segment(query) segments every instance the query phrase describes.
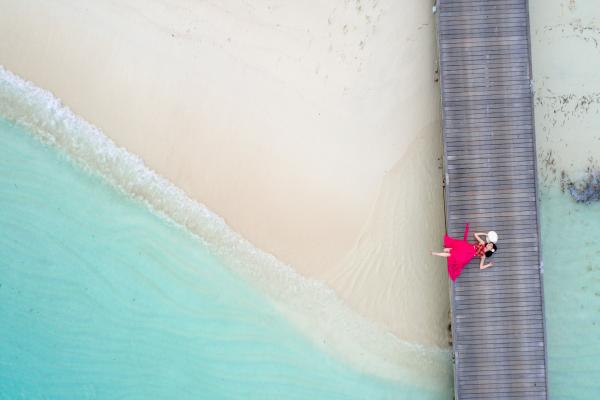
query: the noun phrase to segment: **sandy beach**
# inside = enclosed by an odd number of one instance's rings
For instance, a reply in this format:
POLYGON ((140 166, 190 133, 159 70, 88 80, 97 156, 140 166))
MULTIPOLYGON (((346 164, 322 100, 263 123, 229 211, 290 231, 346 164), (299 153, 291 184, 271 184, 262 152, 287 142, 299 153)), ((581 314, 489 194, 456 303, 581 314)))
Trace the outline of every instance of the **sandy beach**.
POLYGON ((447 277, 443 263, 428 254, 439 246, 444 229, 439 98, 436 76, 434 20, 429 2, 399 1, 346 1, 273 3, 267 0, 203 2, 166 0, 81 3, 73 0, 0 2, 0 65, 52 92, 77 113, 100 128, 119 145, 142 157, 146 164, 225 219, 228 224, 259 248, 272 254, 307 277, 326 282, 355 310, 405 341, 446 347, 449 302, 447 277))

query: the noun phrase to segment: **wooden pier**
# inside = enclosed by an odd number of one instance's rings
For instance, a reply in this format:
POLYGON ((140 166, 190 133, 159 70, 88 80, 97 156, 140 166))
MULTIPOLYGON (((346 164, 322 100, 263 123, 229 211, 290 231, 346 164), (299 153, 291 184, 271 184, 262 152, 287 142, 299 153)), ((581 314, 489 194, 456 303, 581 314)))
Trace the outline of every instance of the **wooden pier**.
POLYGON ((496 265, 481 272, 475 262, 466 267, 451 289, 453 342, 455 362, 455 399, 547 399, 546 346, 543 291, 543 265, 541 259, 538 212, 536 157, 532 95, 528 2, 524 0, 439 0, 436 8, 442 101, 446 214, 448 234, 462 239, 465 224, 470 223, 472 232, 498 231, 498 253, 491 259, 496 265))

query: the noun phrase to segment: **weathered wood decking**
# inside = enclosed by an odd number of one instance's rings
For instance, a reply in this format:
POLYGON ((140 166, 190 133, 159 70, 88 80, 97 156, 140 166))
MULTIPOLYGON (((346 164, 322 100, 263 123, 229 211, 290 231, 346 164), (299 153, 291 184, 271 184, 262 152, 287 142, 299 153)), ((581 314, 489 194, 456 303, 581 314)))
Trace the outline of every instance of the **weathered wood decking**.
POLYGON ((443 118, 443 132, 445 159, 447 227, 451 236, 462 237, 465 223, 471 223, 471 232, 494 230, 499 233, 498 252, 491 260, 497 265, 482 272, 474 262, 465 268, 451 290, 455 363, 455 391, 457 399, 547 399, 547 388, 543 288, 537 208, 537 192, 534 127, 532 103, 528 5, 526 0, 438 0, 437 14, 443 118))

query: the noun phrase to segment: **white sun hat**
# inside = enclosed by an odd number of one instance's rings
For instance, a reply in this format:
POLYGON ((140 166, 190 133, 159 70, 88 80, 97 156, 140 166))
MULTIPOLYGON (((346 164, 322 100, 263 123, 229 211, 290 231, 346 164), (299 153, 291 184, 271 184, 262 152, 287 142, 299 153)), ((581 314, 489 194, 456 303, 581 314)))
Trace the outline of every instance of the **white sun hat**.
POLYGON ((498 234, 494 231, 489 231, 487 234, 487 241, 492 243, 496 243, 498 240, 498 234))

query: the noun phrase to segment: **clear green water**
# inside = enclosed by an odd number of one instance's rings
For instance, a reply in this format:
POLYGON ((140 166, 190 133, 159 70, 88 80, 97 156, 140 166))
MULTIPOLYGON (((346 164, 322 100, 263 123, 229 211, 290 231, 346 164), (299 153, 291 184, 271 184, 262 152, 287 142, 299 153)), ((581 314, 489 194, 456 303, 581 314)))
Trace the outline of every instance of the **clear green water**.
POLYGON ((578 204, 555 188, 542 190, 540 203, 541 217, 542 249, 544 264, 545 306, 547 326, 549 391, 552 399, 578 399, 595 400, 600 398, 600 241, 600 203, 586 205, 578 204))
POLYGON ((57 151, 43 144, 19 127, 0 119, 0 225, 2 229, 0 251, 0 317, 2 324, 0 347, 0 399, 55 399, 115 398, 142 399, 198 398, 279 399, 418 399, 449 398, 446 394, 361 374, 315 346, 288 323, 266 298, 222 265, 222 261, 210 253, 200 240, 184 229, 150 212, 144 204, 116 190, 99 178, 78 168, 57 151))

